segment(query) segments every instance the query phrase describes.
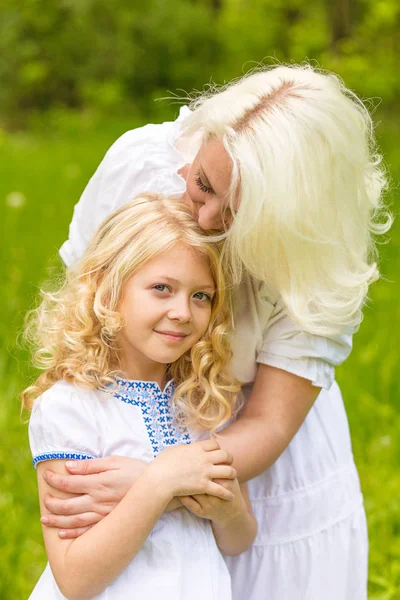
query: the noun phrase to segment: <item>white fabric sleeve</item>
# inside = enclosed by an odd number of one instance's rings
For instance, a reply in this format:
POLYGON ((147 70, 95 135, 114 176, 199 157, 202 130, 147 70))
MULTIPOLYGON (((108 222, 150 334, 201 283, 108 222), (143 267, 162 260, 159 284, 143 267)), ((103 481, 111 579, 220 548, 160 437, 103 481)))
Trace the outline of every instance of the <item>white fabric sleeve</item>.
POLYGON ((175 138, 180 132, 181 122, 190 111, 183 106, 176 121, 159 124, 151 124, 126 132, 111 146, 88 184, 74 210, 69 232, 69 237, 60 250, 60 255, 66 266, 71 266, 81 258, 91 238, 98 227, 110 214, 139 195, 146 192, 170 196, 181 195, 185 192, 185 182, 178 174, 178 170, 184 165, 184 157, 174 146, 175 138))
POLYGON ((146 128, 126 132, 111 146, 86 187, 74 209, 73 216, 69 230, 69 237, 59 250, 63 262, 70 267, 81 258, 92 236, 102 221, 116 209, 131 200, 140 193, 146 191, 146 181, 144 165, 145 143, 141 130, 146 128))
POLYGON ((32 409, 29 425, 29 439, 34 467, 41 461, 56 459, 70 459, 75 460, 98 457, 102 455, 102 438, 101 429, 97 420, 97 403, 99 402, 92 392, 77 388, 71 384, 64 382, 58 382, 36 399, 32 409))
POLYGON ((264 334, 262 346, 257 357, 257 363, 263 364, 282 369, 309 380, 316 386, 329 389, 334 381, 335 373, 334 367, 342 363, 350 354, 352 347, 352 334, 342 334, 329 337, 324 337, 304 332, 287 314, 283 301, 279 299, 274 308, 264 334))

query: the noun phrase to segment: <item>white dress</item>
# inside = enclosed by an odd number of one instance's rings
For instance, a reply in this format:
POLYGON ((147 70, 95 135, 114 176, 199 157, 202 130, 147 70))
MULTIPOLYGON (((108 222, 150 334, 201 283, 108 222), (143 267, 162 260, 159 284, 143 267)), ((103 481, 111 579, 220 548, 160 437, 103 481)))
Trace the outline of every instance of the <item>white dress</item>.
MULTIPOLYGON (((118 389, 111 394, 80 388, 62 381, 57 383, 35 401, 29 425, 29 434, 34 466, 41 461, 53 459, 81 459, 116 455, 133 457, 149 463, 163 448, 176 444, 185 444, 197 440, 200 436, 188 430, 179 419, 174 419, 171 403, 174 387, 171 381, 162 392, 156 382, 118 380, 118 389)), ((96 600, 205 600, 231 600, 231 584, 228 569, 216 544, 210 522, 195 516, 182 508, 162 515, 138 553, 119 577, 99 595, 95 596, 96 600)), ((48 564, 29 600, 64 600, 48 564)))
MULTIPOLYGON (((357 472, 353 459, 348 424, 340 391, 334 379, 334 367, 344 361, 351 351, 351 335, 343 335, 327 338, 305 333, 290 319, 278 294, 274 290, 247 277, 243 281, 235 302, 236 324, 233 364, 235 376, 247 383, 244 394, 249 395, 258 363, 280 368, 307 379, 323 389, 300 429, 280 458, 263 474, 249 482, 250 497, 260 530, 252 547, 240 556, 225 558, 231 574, 233 600, 365 600, 367 596, 367 566, 368 544, 365 516, 357 472)), ((60 254, 66 264, 71 266, 82 254, 94 230, 108 214, 143 191, 181 196, 185 190, 185 182, 177 173, 187 160, 176 147, 181 135, 181 122, 189 111, 185 106, 175 122, 147 126, 125 133, 109 150, 75 208, 68 241, 61 247, 60 254)))

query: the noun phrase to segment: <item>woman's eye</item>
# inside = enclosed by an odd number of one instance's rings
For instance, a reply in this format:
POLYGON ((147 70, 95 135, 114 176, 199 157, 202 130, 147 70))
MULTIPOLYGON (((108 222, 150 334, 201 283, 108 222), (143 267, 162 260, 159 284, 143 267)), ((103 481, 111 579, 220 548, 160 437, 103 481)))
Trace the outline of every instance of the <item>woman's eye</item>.
POLYGON ((211 297, 210 295, 203 292, 199 292, 194 295, 195 298, 200 300, 203 301, 211 301, 211 297))
POLYGON ((199 188, 202 191, 209 194, 215 194, 214 190, 210 187, 204 184, 200 177, 200 173, 199 170, 196 174, 196 176, 195 180, 196 184, 199 188))
POLYGON ((157 284, 153 286, 153 290, 154 289, 161 292, 170 291, 170 287, 165 284, 157 284))

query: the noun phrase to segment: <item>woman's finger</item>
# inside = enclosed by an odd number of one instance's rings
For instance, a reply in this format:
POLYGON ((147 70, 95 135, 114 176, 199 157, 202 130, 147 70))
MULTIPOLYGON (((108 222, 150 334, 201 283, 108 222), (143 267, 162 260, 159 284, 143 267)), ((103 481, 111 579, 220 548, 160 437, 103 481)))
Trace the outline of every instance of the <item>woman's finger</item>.
POLYGON ((201 510, 201 506, 199 502, 196 501, 194 497, 190 496, 181 496, 180 500, 184 507, 185 507, 192 512, 196 514, 198 514, 201 510))
POLYGON ((94 503, 91 497, 87 495, 82 495, 69 498, 60 498, 47 494, 44 498, 45 507, 52 513, 56 515, 66 515, 68 516, 87 512, 94 511, 94 503))
POLYGON ((77 494, 84 494, 91 491, 93 489, 94 483, 93 478, 97 475, 92 475, 91 477, 82 475, 66 476, 61 475, 50 470, 46 470, 43 475, 46 483, 55 489, 65 492, 77 494))
POLYGON ((44 515, 40 520, 42 524, 48 527, 68 529, 88 527, 93 525, 100 521, 104 517, 94 512, 89 512, 81 514, 72 516, 48 515, 44 515))
POLYGON ((206 490, 206 494, 230 501, 234 499, 234 494, 220 485, 216 484, 216 483, 211 481, 208 485, 206 490))
POLYGON ((80 537, 80 536, 91 528, 91 526, 86 527, 72 529, 69 529, 59 530, 59 536, 63 539, 74 539, 80 537))
POLYGON ((107 457, 103 458, 98 458, 82 460, 68 461, 66 463, 66 468, 71 474, 88 475, 92 474, 96 474, 114 469, 116 465, 113 465, 113 457, 107 457))

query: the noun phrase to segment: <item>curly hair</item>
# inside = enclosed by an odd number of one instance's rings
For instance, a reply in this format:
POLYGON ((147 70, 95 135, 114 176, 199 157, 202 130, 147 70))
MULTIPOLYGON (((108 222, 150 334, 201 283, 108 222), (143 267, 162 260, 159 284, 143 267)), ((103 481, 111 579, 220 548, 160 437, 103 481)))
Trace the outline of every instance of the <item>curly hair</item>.
POLYGON ((152 195, 142 195, 116 211, 101 224, 78 264, 65 270, 63 281, 54 291, 41 290, 42 302, 38 308, 29 312, 26 319, 25 338, 34 347, 33 364, 44 371, 33 384, 21 393, 22 405, 30 411, 34 399, 60 379, 91 388, 110 390, 118 377, 122 377, 117 334, 124 326, 118 307, 124 284, 150 260, 181 242, 206 257, 216 286, 208 328, 202 338, 175 362, 167 366, 167 371, 177 385, 173 403, 188 424, 214 433, 240 409, 236 397, 241 386, 230 374, 232 318, 230 288, 221 265, 221 245, 210 242, 191 216, 189 209, 175 199, 152 195))

